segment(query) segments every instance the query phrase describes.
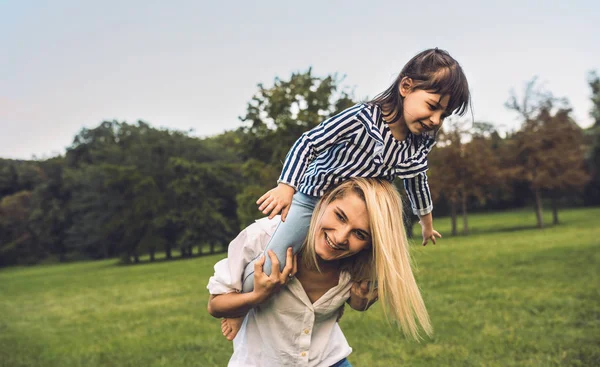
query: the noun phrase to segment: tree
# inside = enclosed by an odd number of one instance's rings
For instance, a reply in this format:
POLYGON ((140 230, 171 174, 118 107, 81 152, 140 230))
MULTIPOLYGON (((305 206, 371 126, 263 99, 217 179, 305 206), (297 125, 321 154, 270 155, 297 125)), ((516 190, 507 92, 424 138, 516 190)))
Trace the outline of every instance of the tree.
POLYGON ((66 232, 70 225, 71 218, 69 205, 70 197, 70 192, 66 186, 64 180, 64 160, 61 156, 39 163, 43 173, 43 179, 34 189, 31 200, 31 212, 29 218, 30 229, 34 232, 40 246, 45 249, 46 253, 58 256, 59 261, 65 261, 69 250, 66 245, 66 232))
POLYGON ((590 111, 590 115, 594 120, 594 127, 600 127, 600 78, 595 71, 591 71, 588 76, 588 82, 590 87, 592 91, 591 99, 592 103, 592 108, 590 111))
POLYGON ((463 170, 462 145, 460 132, 457 128, 453 128, 448 124, 440 132, 438 136, 438 147, 432 150, 429 157, 429 161, 430 169, 428 173, 433 200, 436 204, 443 197, 449 203, 451 218, 451 231, 452 235, 457 235, 457 219, 458 207, 463 190, 462 185, 463 170))
POLYGON ((17 171, 14 163, 8 160, 0 160, 0 197, 7 196, 19 191, 18 182, 19 182, 18 177, 17 171))
POLYGON ((260 217, 264 216, 257 208, 256 202, 258 198, 264 194, 268 189, 274 185, 280 172, 278 168, 271 164, 268 164, 255 159, 249 159, 241 165, 241 173, 244 184, 240 189, 236 197, 237 207, 237 215, 240 225, 240 229, 244 228, 260 217))
POLYGON ((173 193, 174 205, 167 214, 168 219, 178 231, 176 239, 177 243, 183 250, 184 254, 191 255, 191 247, 196 244, 201 245, 206 243, 210 245, 210 252, 214 253, 214 244, 219 243, 225 243, 237 230, 237 218, 228 217, 225 213, 235 209, 235 186, 238 181, 234 179, 235 172, 230 166, 191 162, 180 158, 173 158, 170 162, 170 167, 178 178, 172 181, 169 186, 173 193))
POLYGON ((482 204, 495 193, 494 189, 499 187, 503 176, 499 166, 499 160, 492 147, 493 143, 491 138, 496 132, 490 124, 476 123, 473 129, 467 129, 464 122, 457 121, 446 123, 438 138, 440 148, 432 151, 430 161, 431 168, 430 179, 434 198, 437 202, 439 197, 444 197, 450 205, 452 235, 457 235, 457 214, 460 208, 463 221, 463 235, 469 232, 467 209, 470 201, 474 200, 482 204))
POLYGON ((589 115, 594 119, 594 125, 585 131, 586 149, 586 167, 591 179, 585 189, 584 200, 587 205, 596 205, 600 204, 600 78, 596 72, 590 72, 588 78, 588 82, 592 92, 591 96, 592 104, 592 108, 589 115))
POLYGON ((5 197, 0 200, 0 265, 23 264, 31 264, 36 262, 43 257, 42 251, 37 244, 36 238, 30 229, 28 223, 31 195, 31 191, 21 191, 5 197))
POLYGON ((545 193, 552 197, 553 217, 553 222, 558 224, 558 218, 556 202, 557 197, 571 191, 579 191, 583 188, 588 179, 583 167, 583 143, 581 130, 569 115, 571 110, 566 99, 557 99, 537 85, 535 78, 527 84, 521 102, 513 93, 506 106, 520 114, 523 119, 522 127, 514 136, 512 140, 513 148, 512 150, 516 176, 521 180, 527 182, 534 196, 537 224, 539 228, 543 227, 542 204, 542 197, 545 193))
POLYGON ((248 104, 246 114, 239 118, 248 125, 241 129, 241 138, 240 152, 244 161, 251 158, 281 166, 281 162, 293 144, 302 133, 314 127, 327 118, 354 104, 350 95, 344 90, 340 88, 341 79, 336 75, 330 75, 322 78, 313 76, 311 67, 305 72, 293 73, 289 80, 283 80, 276 77, 272 87, 266 89, 262 84, 258 85, 259 90, 248 104))

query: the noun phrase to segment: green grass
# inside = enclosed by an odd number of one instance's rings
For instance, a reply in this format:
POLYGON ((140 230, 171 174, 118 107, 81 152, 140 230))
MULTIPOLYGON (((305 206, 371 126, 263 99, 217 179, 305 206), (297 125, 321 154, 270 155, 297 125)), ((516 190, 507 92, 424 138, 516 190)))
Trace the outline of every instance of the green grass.
MULTIPOLYGON (((417 275, 435 330, 435 335, 419 343, 405 339, 396 328, 388 326, 378 305, 363 314, 347 309, 340 323, 354 351, 348 360, 356 366, 600 366, 600 208, 564 210, 560 214, 561 224, 541 230, 534 229, 535 219, 533 210, 473 215, 469 223, 474 234, 467 236, 445 237, 435 246, 413 246, 417 275)), ((224 255, 213 255, 189 260, 130 266, 117 266, 115 261, 86 262, 0 270, 0 366, 225 366, 232 350, 231 344, 220 336, 220 323, 206 312, 207 292, 205 287, 213 264, 224 255)), ((449 219, 436 219, 436 228, 449 235, 449 219)))

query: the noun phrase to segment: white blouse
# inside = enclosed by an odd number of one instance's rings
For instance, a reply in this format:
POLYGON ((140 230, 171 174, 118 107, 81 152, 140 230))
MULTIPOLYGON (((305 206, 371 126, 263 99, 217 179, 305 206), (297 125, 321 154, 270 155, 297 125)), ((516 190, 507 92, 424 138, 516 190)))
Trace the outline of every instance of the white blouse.
MULTIPOLYGON (((330 366, 347 357, 352 351, 336 320, 339 314, 339 310, 350 296, 351 281, 348 272, 342 272, 337 286, 330 289, 314 303, 310 301, 300 282, 294 278, 275 295, 265 302, 250 311, 245 318, 241 328, 233 342, 234 352, 229 362, 229 366, 330 366)), ((272 220, 265 218, 258 220, 243 231, 230 243, 227 257, 214 265, 215 273, 210 279, 207 287, 212 295, 240 292, 242 285, 242 277, 245 266, 258 255, 262 253, 280 221, 280 216, 272 220)))

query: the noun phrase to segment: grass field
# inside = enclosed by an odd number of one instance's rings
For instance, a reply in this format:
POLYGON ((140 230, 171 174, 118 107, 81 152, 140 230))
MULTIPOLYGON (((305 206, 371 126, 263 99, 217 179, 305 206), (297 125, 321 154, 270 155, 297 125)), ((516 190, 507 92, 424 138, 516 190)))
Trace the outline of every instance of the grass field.
MULTIPOLYGON (((446 237, 435 246, 413 246, 418 279, 435 328, 435 335, 419 343, 407 340, 393 327, 387 325, 378 305, 363 314, 347 309, 340 323, 354 351, 348 359, 354 366, 600 366, 600 208, 561 211, 561 225, 540 230, 534 229, 535 220, 533 210, 470 216, 471 236, 446 237)), ((232 351, 231 344, 220 336, 220 323, 206 312, 207 295, 206 286, 213 264, 224 255, 214 255, 189 260, 127 266, 116 265, 116 261, 85 262, 0 270, 0 366, 225 366, 232 351)), ((449 219, 436 219, 436 229, 449 235, 449 219)))

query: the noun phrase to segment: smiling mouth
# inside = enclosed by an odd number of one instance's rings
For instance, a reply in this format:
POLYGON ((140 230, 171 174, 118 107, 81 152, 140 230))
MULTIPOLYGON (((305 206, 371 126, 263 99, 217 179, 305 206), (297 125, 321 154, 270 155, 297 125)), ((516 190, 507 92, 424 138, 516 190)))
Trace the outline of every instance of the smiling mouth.
POLYGON ((426 125, 423 122, 419 121, 418 121, 424 130, 429 131, 433 129, 433 128, 426 125))
POLYGON ((328 246, 333 249, 339 251, 343 250, 344 249, 340 247, 333 244, 329 239, 327 235, 327 233, 323 233, 325 234, 325 239, 328 246))

